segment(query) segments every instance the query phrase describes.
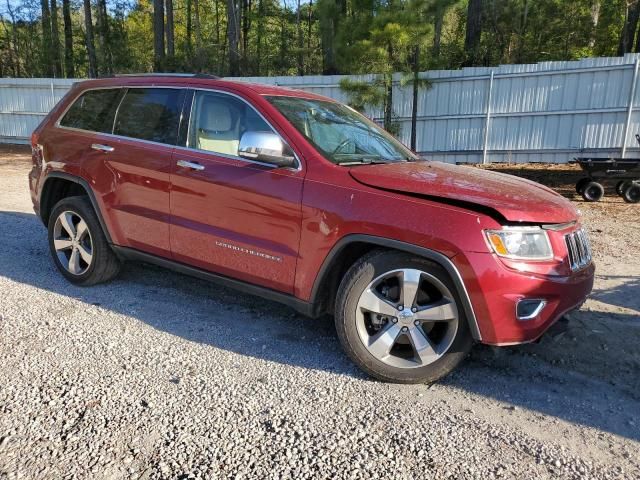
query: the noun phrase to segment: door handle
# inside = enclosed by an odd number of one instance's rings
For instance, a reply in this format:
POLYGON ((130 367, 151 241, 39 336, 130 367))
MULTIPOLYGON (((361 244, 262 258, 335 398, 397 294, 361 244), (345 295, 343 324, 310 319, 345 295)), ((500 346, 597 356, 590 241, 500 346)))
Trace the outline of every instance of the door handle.
POLYGON ((178 166, 188 168, 194 170, 201 171, 205 169, 206 168, 202 165, 196 162, 192 162, 183 160, 180 160, 176 162, 178 166))
POLYGON ((91 145, 91 148, 98 151, 101 151, 105 153, 109 153, 114 151, 114 147, 107 145, 99 144, 95 144, 95 143, 91 145))

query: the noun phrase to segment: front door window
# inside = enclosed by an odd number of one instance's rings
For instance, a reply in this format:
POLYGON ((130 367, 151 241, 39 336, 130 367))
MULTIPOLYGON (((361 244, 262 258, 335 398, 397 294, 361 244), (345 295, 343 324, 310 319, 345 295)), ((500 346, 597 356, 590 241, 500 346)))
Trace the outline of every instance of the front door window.
POLYGON ((248 131, 272 132, 272 130, 256 111, 244 102, 229 95, 201 91, 197 91, 194 97, 191 115, 191 122, 189 130, 188 146, 195 149, 230 156, 237 157, 240 140, 243 134, 248 131))

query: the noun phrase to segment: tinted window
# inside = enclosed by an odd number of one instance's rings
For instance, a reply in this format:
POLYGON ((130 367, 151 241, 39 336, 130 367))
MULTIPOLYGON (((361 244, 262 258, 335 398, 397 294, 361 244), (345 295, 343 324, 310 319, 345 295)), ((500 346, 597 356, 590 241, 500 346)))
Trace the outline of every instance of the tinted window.
POLYGON ((196 149, 210 151, 227 155, 237 156, 240 138, 246 131, 262 131, 271 132, 272 130, 256 111, 245 102, 229 95, 201 91, 197 91, 194 98, 191 115, 189 146, 196 149))
POLYGON ((115 112, 122 90, 120 89, 101 89, 88 91, 81 95, 74 103, 60 121, 60 126, 75 128, 104 133, 111 133, 113 126, 113 121, 115 112))
POLYGON ((169 144, 175 144, 177 136, 184 91, 177 89, 143 89, 135 88, 128 90, 118 110, 115 126, 114 134, 140 139, 169 144))

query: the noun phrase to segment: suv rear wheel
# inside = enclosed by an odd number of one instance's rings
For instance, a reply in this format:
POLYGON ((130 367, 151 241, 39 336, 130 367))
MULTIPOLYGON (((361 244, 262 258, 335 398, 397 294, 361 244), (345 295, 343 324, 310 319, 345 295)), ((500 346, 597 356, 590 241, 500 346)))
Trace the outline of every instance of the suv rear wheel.
POLYGON ((49 219, 48 230, 48 236, 51 253, 57 268, 71 283, 86 286, 108 281, 115 277, 119 272, 121 263, 109 246, 93 208, 88 198, 84 196, 75 196, 62 199, 53 208, 49 219))
POLYGON ((335 321, 339 338, 346 352, 358 366, 374 377, 386 381, 409 383, 433 382, 448 374, 465 358, 472 346, 472 340, 465 315, 453 285, 447 273, 439 266, 427 260, 400 252, 386 251, 375 251, 356 262, 348 271, 341 283, 336 304, 335 321))

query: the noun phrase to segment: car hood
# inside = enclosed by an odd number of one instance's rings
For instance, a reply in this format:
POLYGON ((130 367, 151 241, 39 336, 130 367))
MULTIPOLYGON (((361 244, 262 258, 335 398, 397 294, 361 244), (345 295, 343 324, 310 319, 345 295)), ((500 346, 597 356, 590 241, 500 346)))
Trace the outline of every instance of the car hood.
POLYGON ((433 161, 419 161, 359 166, 350 168, 350 175, 360 183, 385 190, 424 196, 428 198, 443 199, 449 203, 462 205, 473 204, 496 211, 507 220, 513 222, 558 223, 570 222, 577 219, 577 212, 571 202, 543 185, 511 175, 465 166, 459 166, 433 161))

